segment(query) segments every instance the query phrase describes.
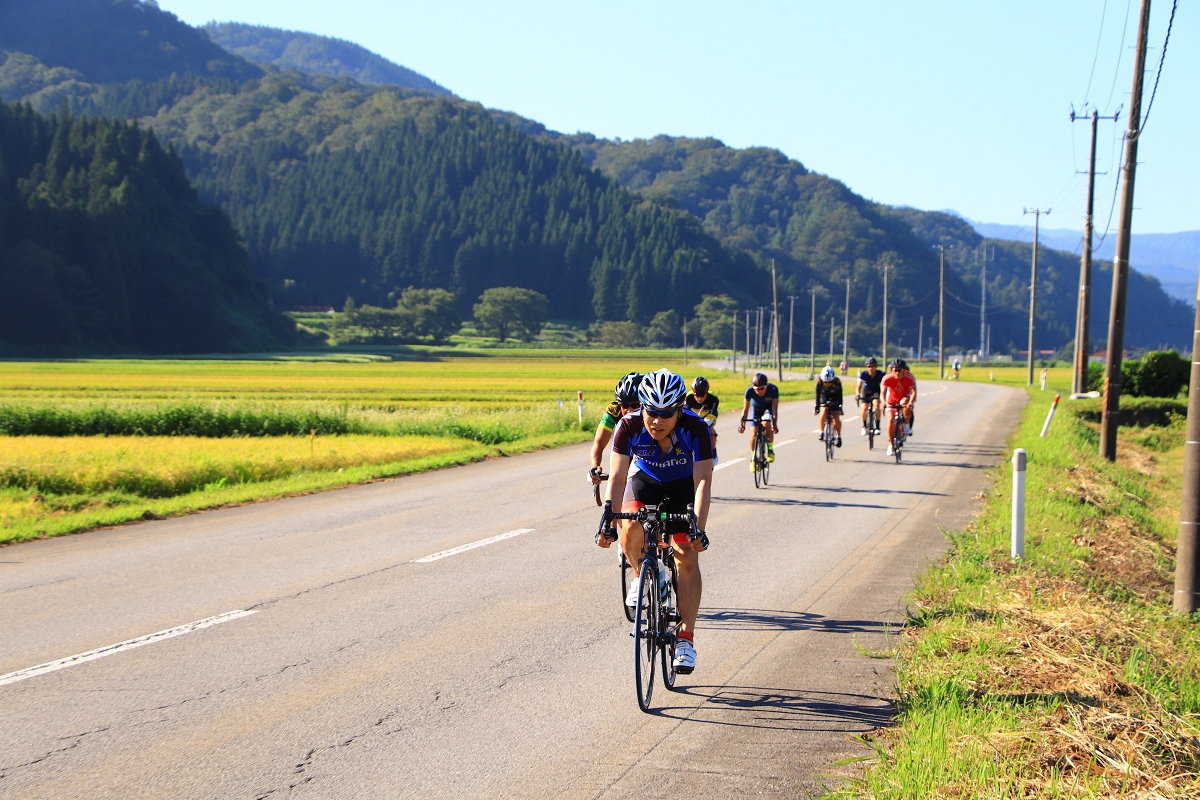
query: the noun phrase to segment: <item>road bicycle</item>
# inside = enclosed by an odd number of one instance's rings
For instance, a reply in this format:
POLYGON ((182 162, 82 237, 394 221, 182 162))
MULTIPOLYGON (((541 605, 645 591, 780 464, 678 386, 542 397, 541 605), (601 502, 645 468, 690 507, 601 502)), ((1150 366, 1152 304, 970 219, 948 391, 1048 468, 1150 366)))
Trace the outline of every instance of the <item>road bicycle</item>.
MULTIPOLYGON (((876 405, 874 399, 867 399, 868 407, 866 423, 869 450, 873 450, 874 440, 879 428, 879 421, 877 418, 875 409, 876 405)), ((861 405, 861 398, 856 395, 856 405, 861 405)))
POLYGON ((824 427, 822 433, 822 439, 825 446, 825 455, 826 461, 831 461, 834 455, 835 441, 836 436, 834 428, 832 415, 827 408, 824 427))
POLYGON ((740 420, 744 423, 749 422, 755 429, 755 444, 752 456, 752 463, 756 488, 765 487, 768 483, 770 464, 764 425, 772 423, 772 418, 769 413, 765 413, 760 420, 740 420))
POLYGON ((603 536, 615 541, 618 537, 612 523, 617 520, 637 521, 642 524, 645 534, 645 547, 638 565, 639 580, 638 601, 633 613, 634 669, 638 703, 642 711, 649 712, 653 692, 656 667, 661 664, 663 685, 669 690, 674 690, 678 674, 674 662, 678 633, 682 621, 677 604, 678 583, 670 535, 666 529, 670 522, 687 522, 689 540, 700 539, 706 550, 709 545, 708 537, 697 528, 693 506, 689 504, 686 514, 670 514, 658 506, 645 506, 632 513, 612 512, 611 501, 606 501, 596 538, 603 536))
POLYGON ((896 463, 900 463, 902 450, 907 438, 907 424, 903 412, 903 406, 893 406, 889 405, 888 409, 894 412, 895 420, 894 428, 895 432, 892 439, 892 444, 893 452, 896 463))

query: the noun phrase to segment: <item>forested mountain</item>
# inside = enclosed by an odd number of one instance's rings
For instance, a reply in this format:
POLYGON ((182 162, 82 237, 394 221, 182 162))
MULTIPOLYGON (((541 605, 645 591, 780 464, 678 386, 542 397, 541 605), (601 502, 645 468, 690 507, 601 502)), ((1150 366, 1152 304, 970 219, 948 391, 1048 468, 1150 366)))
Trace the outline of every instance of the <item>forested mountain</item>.
POLYGON ((230 52, 255 62, 293 69, 306 73, 321 74, 337 77, 345 76, 364 84, 384 84, 429 91, 438 94, 451 94, 448 90, 426 77, 386 59, 352 42, 313 34, 237 23, 211 23, 203 29, 212 40, 230 52))
MULTIPOLYGON (((262 75, 261 68, 213 43, 204 32, 190 27, 152 2, 131 0, 0 0, 0 98, 6 101, 27 100, 40 112, 54 113, 66 102, 74 110, 95 113, 114 113, 114 103, 130 94, 146 94, 146 85, 162 83, 152 94, 162 105, 205 81, 229 86, 262 75)), ((159 107, 135 109, 135 113, 151 113, 159 107)))
MULTIPOLYGON (((818 320, 834 317, 839 337, 847 278, 851 279, 850 347, 863 352, 877 350, 882 334, 882 277, 878 265, 885 261, 897 265, 890 278, 889 338, 913 346, 923 318, 926 337, 936 332, 938 255, 932 244, 947 243, 947 343, 968 348, 979 348, 980 285, 975 250, 985 240, 964 221, 949 214, 893 208, 865 200, 834 179, 810 171, 778 151, 765 148, 733 149, 716 140, 660 136, 650 140, 610 141, 583 134, 568 136, 545 133, 582 151, 587 162, 643 196, 674 203, 703 220, 705 229, 728 246, 777 260, 799 290, 818 287, 818 320)), ((1029 244, 988 240, 987 247, 995 249, 996 264, 988 264, 993 352, 1019 349, 1027 345, 1029 244)), ((1190 343, 1192 310, 1166 295, 1156 280, 1131 270, 1127 343, 1130 347, 1153 347, 1164 343, 1186 348, 1190 343)), ((1038 349, 1056 349, 1073 339, 1079 260, 1072 254, 1040 247, 1038 349)), ((1098 261, 1095 280, 1093 327, 1102 336, 1106 323, 1112 264, 1098 261)))
POLYGON ((177 157, 162 148, 153 134, 127 122, 59 116, 44 118, 25 106, 0 105, 0 295, 6 299, 5 313, 0 316, 0 353, 40 355, 106 352, 176 353, 267 349, 287 344, 293 334, 281 318, 270 311, 266 288, 253 278, 249 261, 223 211, 200 203, 177 157))
POLYGON ((496 122, 484 108, 455 99, 389 87, 372 89, 336 84, 318 92, 285 75, 270 75, 233 93, 202 92, 188 97, 147 122, 177 145, 203 196, 227 208, 282 304, 341 304, 348 294, 360 303, 384 304, 408 286, 449 288, 466 309, 490 286, 515 285, 545 293, 557 318, 647 320, 669 307, 687 314, 706 292, 728 292, 745 297, 764 290, 764 274, 749 256, 723 249, 689 214, 633 196, 584 164, 579 153, 496 122))

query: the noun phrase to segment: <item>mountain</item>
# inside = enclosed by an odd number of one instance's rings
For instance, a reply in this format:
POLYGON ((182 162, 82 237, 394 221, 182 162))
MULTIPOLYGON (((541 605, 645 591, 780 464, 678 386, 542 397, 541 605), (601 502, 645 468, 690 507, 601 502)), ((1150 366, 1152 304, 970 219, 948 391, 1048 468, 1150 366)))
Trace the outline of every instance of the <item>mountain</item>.
POLYGON ((222 210, 200 203, 177 157, 162 148, 154 134, 129 123, 61 114, 47 119, 25 106, 0 105, 0 294, 9 302, 0 320, 0 353, 7 355, 69 355, 83 353, 183 353, 272 349, 288 343, 293 334, 282 318, 271 312, 266 288, 253 277, 248 259, 222 210))
MULTIPOLYGON (((1166 291, 1174 297, 1194 303, 1197 291, 1197 273, 1200 268, 1200 230, 1166 234, 1133 234, 1130 243, 1130 264, 1140 271, 1158 278, 1166 291)), ((1058 249, 1080 253, 1083 231, 1040 228, 1038 240, 1058 249)), ((1031 226, 1006 225, 972 222, 973 227, 984 236, 1030 242, 1033 234, 1031 226)), ((1112 229, 1103 240, 1097 234, 1094 246, 1094 257, 1111 259, 1115 256, 1116 231, 1112 229)))
POLYGON ((360 83, 371 85, 390 85, 427 91, 437 94, 451 94, 448 90, 426 77, 386 59, 356 44, 344 40, 307 33, 236 23, 214 23, 203 29, 212 40, 227 50, 254 62, 293 69, 306 73, 350 78, 360 83))
POLYGON ((688 213, 636 196, 587 166, 578 151, 497 122, 485 108, 451 97, 397 88, 314 82, 293 74, 270 74, 230 92, 201 90, 144 121, 177 148, 203 197, 224 207, 246 239, 259 268, 282 305, 341 305, 349 295, 359 303, 388 304, 408 286, 451 289, 465 312, 486 288, 513 284, 547 294, 555 317, 581 320, 628 319, 644 322, 666 308, 689 314, 704 293, 727 292, 744 299, 766 291, 768 276, 750 256, 724 248, 688 213))
MULTIPOLYGON (((931 243, 946 245, 947 264, 970 285, 972 294, 948 296, 947 305, 970 308, 978 321, 981 296, 980 276, 987 257, 988 321, 992 326, 992 351, 1020 349, 1027 343, 1028 291, 1032 257, 1032 243, 986 238, 964 219, 944 212, 928 212, 900 207, 894 212, 910 223, 918 234, 931 243)), ((1156 278, 1133 269, 1129 270, 1125 340, 1126 347, 1151 349, 1166 346, 1189 350, 1194 326, 1194 308, 1184 301, 1167 296, 1156 278)), ((1037 349, 1058 348, 1073 340, 1079 276, 1079 257, 1073 253, 1046 246, 1039 234, 1037 314, 1038 322, 1037 349)), ((1112 287, 1112 261, 1095 258, 1093 268, 1089 336, 1096 347, 1106 339, 1112 287)), ((977 320, 975 342, 979 337, 977 320)))

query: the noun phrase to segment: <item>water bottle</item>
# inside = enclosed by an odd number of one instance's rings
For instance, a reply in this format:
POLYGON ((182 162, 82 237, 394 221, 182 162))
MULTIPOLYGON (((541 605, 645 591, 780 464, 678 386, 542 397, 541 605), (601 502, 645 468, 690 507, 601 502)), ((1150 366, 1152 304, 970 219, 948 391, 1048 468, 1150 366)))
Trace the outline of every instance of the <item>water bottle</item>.
POLYGON ((659 588, 661 601, 664 606, 668 605, 670 600, 670 573, 665 564, 659 563, 659 588))

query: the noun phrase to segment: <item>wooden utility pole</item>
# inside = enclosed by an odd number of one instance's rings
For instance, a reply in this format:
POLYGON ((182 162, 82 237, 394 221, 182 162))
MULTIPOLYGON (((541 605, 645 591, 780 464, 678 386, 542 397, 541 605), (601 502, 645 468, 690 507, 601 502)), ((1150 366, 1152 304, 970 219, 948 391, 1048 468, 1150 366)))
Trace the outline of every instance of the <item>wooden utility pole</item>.
POLYGON ((732 360, 731 364, 733 373, 736 373, 737 354, 736 335, 738 316, 735 309, 733 316, 733 324, 731 325, 732 333, 732 360))
POLYGON ((813 378, 815 371, 815 302, 816 288, 810 289, 812 303, 811 332, 810 341, 810 367, 809 380, 813 378))
POLYGON ((944 318, 945 306, 944 302, 945 292, 944 286, 945 280, 945 259, 944 255, 945 245, 939 244, 938 248, 940 252, 939 304, 939 315, 938 319, 939 335, 939 354, 938 361, 939 381, 945 378, 944 363, 944 333, 945 323, 944 318))
POLYGON ((923 315, 921 315, 919 319, 919 331, 917 347, 917 362, 923 362, 923 315))
POLYGON ((829 359, 826 365, 832 366, 834 355, 834 340, 835 342, 834 333, 834 317, 830 317, 830 348, 829 359))
POLYGON ((1190 615, 1200 607, 1200 501, 1200 287, 1197 289, 1197 310, 1193 344, 1184 457, 1182 497, 1177 547, 1173 608, 1177 614, 1190 615))
POLYGON ((1032 254, 1030 293, 1030 302, 1028 335, 1027 384, 1032 386, 1034 382, 1035 342, 1035 324, 1036 294, 1039 236, 1039 222, 1041 214, 1049 215, 1052 209, 1023 209, 1023 214, 1033 214, 1035 218, 1035 224, 1032 254))
POLYGON ((981 289, 980 339, 980 361, 988 359, 987 330, 986 314, 987 310, 987 268, 988 256, 986 242, 982 246, 981 289))
MULTIPOLYGON (((1087 392, 1088 361, 1090 350, 1090 301, 1094 220, 1094 194, 1098 120, 1098 112, 1094 109, 1089 117, 1077 116, 1072 107, 1070 115, 1071 122, 1090 118, 1091 133, 1085 225, 1082 247, 1075 344, 1075 360, 1072 387, 1073 394, 1087 392)), ((1112 116, 1103 119, 1117 121, 1120 109, 1112 116)))
POLYGON ((851 278, 845 279, 846 285, 845 319, 843 331, 843 363, 849 364, 848 353, 849 309, 851 278))
POLYGON ((788 369, 792 371, 793 345, 794 321, 794 308, 796 296, 788 296, 790 303, 789 328, 789 333, 788 340, 789 346, 788 369))
POLYGON ((886 371, 888 368, 888 291, 889 286, 888 273, 894 266, 890 264, 883 264, 884 278, 883 319, 883 336, 882 357, 883 367, 886 371))
POLYGON ((779 380, 783 381, 782 359, 780 349, 778 296, 777 289, 777 283, 776 260, 772 257, 772 275, 774 316, 775 320, 774 331, 774 344, 776 364, 779 380))
POLYGON ((756 339, 757 343, 756 347, 757 355, 756 364, 757 368, 761 369, 763 365, 764 354, 763 347, 763 328, 765 307, 760 307, 757 309, 756 332, 756 339))
POLYGON ((688 364, 688 350, 687 327, 687 318, 685 317, 683 321, 683 325, 682 329, 683 335, 683 360, 685 368, 688 364))
POLYGON ((1151 0, 1142 0, 1141 6, 1128 127, 1125 137, 1126 148, 1122 170, 1121 203, 1116 251, 1113 263, 1112 297, 1109 317, 1106 372, 1100 442, 1100 454, 1112 462, 1116 459, 1119 404, 1121 388, 1121 366, 1124 350, 1123 346, 1134 191, 1138 143, 1142 121, 1141 106, 1151 0))
POLYGON ((744 374, 749 366, 751 359, 751 343, 750 332, 751 328, 750 324, 751 314, 751 310, 747 308, 746 312, 745 335, 745 345, 747 349, 747 352, 743 362, 744 368, 744 374))

